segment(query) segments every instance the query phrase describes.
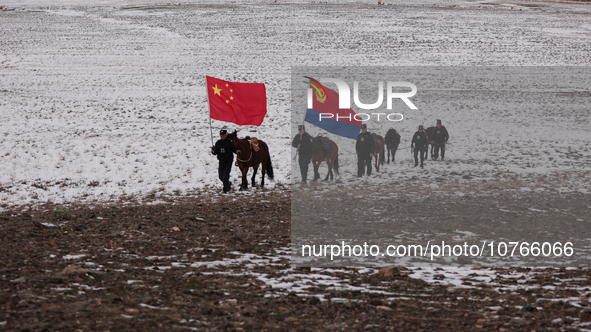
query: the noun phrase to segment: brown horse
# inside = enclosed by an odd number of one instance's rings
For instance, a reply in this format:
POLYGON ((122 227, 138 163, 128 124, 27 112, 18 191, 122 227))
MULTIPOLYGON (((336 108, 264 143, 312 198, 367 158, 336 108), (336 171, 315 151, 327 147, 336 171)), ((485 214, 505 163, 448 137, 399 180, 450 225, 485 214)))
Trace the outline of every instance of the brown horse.
POLYGON ((317 181, 320 177, 319 171, 319 167, 322 161, 326 161, 328 167, 328 171, 327 175, 324 179, 326 182, 330 176, 330 180, 333 180, 333 167, 336 175, 339 175, 338 164, 338 147, 334 141, 319 136, 314 138, 313 139, 313 152, 312 161, 314 168, 314 177, 313 181, 317 181), (327 139, 330 147, 328 151, 323 149, 323 144, 322 139, 327 139))
POLYGON ((384 165, 384 151, 385 141, 383 137, 374 133, 373 135, 372 133, 372 137, 375 135, 377 137, 377 141, 376 148, 373 154, 374 154, 376 171, 379 171, 380 165, 384 165))
POLYGON ((385 137, 386 148, 388 153, 387 156, 387 161, 388 165, 390 162, 390 153, 392 153, 392 162, 396 161, 395 160, 395 155, 399 146, 400 142, 400 136, 395 129, 391 128, 390 128, 387 133, 385 137))
POLYGON ((263 141, 247 136, 243 139, 238 139, 236 131, 228 135, 228 137, 234 144, 240 152, 237 156, 237 160, 236 162, 242 174, 242 183, 239 190, 244 190, 248 188, 247 173, 249 168, 252 167, 254 171, 251 180, 252 187, 255 187, 255 179, 259 164, 261 165, 262 174, 261 187, 262 189, 264 186, 265 173, 269 177, 270 181, 274 179, 274 174, 271 160, 267 144, 263 141))

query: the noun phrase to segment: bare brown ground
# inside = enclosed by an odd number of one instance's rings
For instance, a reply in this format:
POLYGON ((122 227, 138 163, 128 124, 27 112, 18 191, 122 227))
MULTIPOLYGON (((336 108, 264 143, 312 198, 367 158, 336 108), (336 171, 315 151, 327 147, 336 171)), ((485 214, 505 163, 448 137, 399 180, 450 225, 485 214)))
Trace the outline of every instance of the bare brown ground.
MULTIPOLYGON (((470 331, 474 330, 519 331, 573 329, 591 320, 591 309, 586 298, 591 272, 585 269, 555 269, 540 271, 524 284, 533 287, 504 293, 469 278, 463 282, 474 287, 467 289, 431 284, 409 277, 406 268, 392 275, 363 274, 351 269, 324 271, 305 269, 290 270, 289 256, 277 255, 277 249, 288 247, 290 240, 290 192, 270 192, 257 196, 230 195, 219 198, 205 195, 153 205, 129 206, 113 204, 100 207, 74 206, 62 210, 59 206, 47 206, 24 212, 18 209, 0 214, 0 331, 270 331, 470 331), (308 282, 309 296, 300 296, 267 284, 258 277, 276 278, 297 274, 320 274, 339 278, 353 286, 370 287, 384 286, 388 292, 399 294, 399 299, 389 300, 383 294, 360 291, 343 291, 308 282), (204 262, 231 260, 250 253, 249 259, 223 267, 207 266, 204 262), (562 298, 577 297, 579 305, 573 306, 562 298), (249 266, 257 257, 270 259, 249 266), (542 286, 557 286, 551 290, 542 286)), ((510 286, 524 281, 498 278, 497 283, 510 286)), ((512 270, 527 273, 529 269, 517 268, 512 270)))

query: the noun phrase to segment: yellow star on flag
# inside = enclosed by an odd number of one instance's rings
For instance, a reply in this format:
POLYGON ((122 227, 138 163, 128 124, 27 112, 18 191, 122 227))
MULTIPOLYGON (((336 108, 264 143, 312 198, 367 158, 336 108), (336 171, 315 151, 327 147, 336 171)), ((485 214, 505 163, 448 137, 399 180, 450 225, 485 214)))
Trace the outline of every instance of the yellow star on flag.
POLYGON ((220 91, 221 93, 222 89, 218 88, 217 85, 217 84, 213 87, 212 88, 214 91, 214 95, 216 94, 221 97, 220 91))
POLYGON ((232 97, 231 95, 230 100, 233 100, 233 96, 232 97))
POLYGON ((226 84, 226 87, 229 87, 229 84, 226 84))
POLYGON ((226 103, 229 103, 229 100, 226 100, 226 103))

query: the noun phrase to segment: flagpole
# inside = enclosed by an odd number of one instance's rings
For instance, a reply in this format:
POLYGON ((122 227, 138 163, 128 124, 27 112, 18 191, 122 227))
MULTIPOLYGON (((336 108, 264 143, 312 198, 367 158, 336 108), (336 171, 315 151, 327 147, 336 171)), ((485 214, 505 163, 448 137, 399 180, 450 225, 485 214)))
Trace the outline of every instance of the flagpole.
POLYGON ((205 85, 206 89, 207 105, 209 116, 210 134, 211 139, 212 143, 212 147, 214 146, 213 139, 213 135, 211 121, 211 113, 209 105, 210 105, 209 100, 208 90, 207 85, 207 76, 206 79, 206 83, 205 85))
POLYGON ((211 122, 211 117, 209 120, 210 130, 210 134, 212 145, 213 146, 214 146, 213 139, 212 127, 211 122))

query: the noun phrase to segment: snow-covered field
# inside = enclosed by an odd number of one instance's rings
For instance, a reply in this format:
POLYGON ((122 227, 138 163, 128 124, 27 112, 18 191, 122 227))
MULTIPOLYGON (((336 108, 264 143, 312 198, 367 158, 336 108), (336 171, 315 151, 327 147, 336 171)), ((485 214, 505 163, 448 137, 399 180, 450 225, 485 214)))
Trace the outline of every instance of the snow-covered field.
MULTIPOLYGON (((66 204, 114 200, 152 202, 167 196, 220 192, 216 160, 209 152, 212 143, 206 101, 205 74, 230 81, 266 83, 269 112, 261 127, 241 127, 212 120, 214 141, 220 128, 238 129, 240 136, 255 135, 269 143, 276 179, 267 186, 278 191, 299 180, 299 172, 292 169, 291 66, 587 66, 591 65, 591 5, 529 1, 387 0, 387 6, 378 6, 374 0, 322 1, 194 1, 60 0, 0 0, 0 183, 0 211, 46 203, 66 204)), ((341 140, 341 182, 309 186, 316 197, 336 187, 357 190, 389 181, 411 199, 424 197, 425 192, 461 201, 463 196, 481 197, 507 193, 516 200, 531 195, 531 207, 492 203, 490 208, 526 222, 548 213, 586 223, 591 222, 591 214, 577 209, 578 220, 567 205, 558 209, 536 200, 535 194, 585 196, 591 191, 590 146, 591 108, 579 108, 574 112, 551 113, 524 108, 522 113, 475 114, 465 107, 441 115, 434 105, 412 114, 397 127, 404 138, 395 165, 387 165, 374 178, 355 179, 353 140, 341 140), (429 162, 425 170, 411 168, 408 140, 418 124, 430 125, 440 116, 451 134, 446 163, 429 162)), ((346 292, 379 294, 386 304, 405 300, 408 294, 392 291, 395 279, 376 286, 358 282, 379 272, 376 268, 350 269, 312 269, 307 274, 289 265, 289 249, 283 245, 264 255, 232 251, 233 258, 216 258, 196 252, 190 261, 184 255, 161 257, 155 251, 141 257, 122 247, 107 252, 105 243, 97 243, 97 252, 104 249, 104 260, 125 266, 109 272, 117 274, 145 268, 122 263, 131 257, 155 261, 161 258, 171 264, 154 264, 146 274, 125 281, 139 287, 152 272, 182 271, 182 275, 245 276, 269 298, 292 294, 326 300, 326 294, 341 290, 344 296, 328 300, 348 302, 346 292), (311 288, 320 284, 326 293, 311 288)), ((517 269, 417 266, 401 269, 402 275, 427 281, 433 289, 441 285, 459 301, 466 289, 479 288, 529 301, 528 292, 543 294, 544 300, 530 303, 536 311, 553 314, 558 327, 563 319, 572 321, 570 327, 582 330, 590 325, 540 304, 558 300, 580 309, 589 305, 588 270, 576 269, 578 278, 568 278, 568 269, 517 269)), ((68 250, 53 250, 44 263, 55 272, 60 264, 76 264, 101 271, 105 267, 83 247, 64 245, 68 250)), ((476 306, 491 304, 480 313, 496 318, 503 309, 522 310, 501 298, 465 298, 476 306)), ((103 290, 77 281, 53 291, 77 290, 77 295, 103 290)), ((479 236, 462 227, 452 240, 475 240, 479 236)), ((231 201, 260 189, 252 190, 214 199, 231 201)), ((69 228, 46 223, 40 225, 67 235, 69 228)), ((234 304, 234 295, 224 294, 219 301, 234 304)), ((26 276, 16 263, 12 273, 22 279, 26 276)), ((400 220, 416 223, 416 219, 400 214, 400 220)), ((238 170, 234 167, 231 180, 238 184, 238 170)), ((589 96, 589 90, 580 90, 579 97, 589 96)), ((506 316, 522 319, 513 310, 506 316)), ((140 302, 149 309, 160 309, 140 302)), ((320 132, 309 126, 311 134, 320 132)))
MULTIPOLYGON (((139 198, 189 194, 218 187, 216 159, 208 153, 211 141, 205 91, 204 75, 240 82, 263 82, 267 85, 268 115, 261 127, 241 127, 212 120, 214 139, 219 128, 238 129, 241 135, 255 135, 269 143, 277 179, 269 188, 282 188, 291 181, 290 66, 377 66, 494 66, 585 66, 590 64, 591 6, 526 2, 432 1, 392 2, 380 7, 373 1, 352 1, 318 4, 307 1, 241 1, 224 4, 217 2, 141 2, 121 1, 81 2, 9 1, 1 2, 0 24, 4 37, 0 42, 0 199, 3 208, 42 202, 67 203, 135 197, 139 198)), ((570 114, 523 114, 523 118, 509 117, 508 129, 494 137, 481 137, 474 133, 487 125, 463 127, 462 121, 468 114, 462 112, 444 120, 453 140, 448 153, 450 164, 430 166, 426 178, 480 169, 484 174, 470 177, 477 181, 499 167, 511 165, 511 171, 524 176, 551 170, 571 177, 567 190, 588 191, 589 162, 589 111, 570 114), (540 130, 550 132, 543 142, 532 136, 540 130), (471 142, 461 137, 481 140, 480 149, 470 149, 471 142), (492 150, 498 150, 498 159, 485 155, 492 150), (528 130, 512 130, 516 122, 528 130), (542 128, 534 126, 543 117, 542 128), (527 161, 519 156, 531 154, 527 161)), ((410 137, 420 118, 400 124, 403 136, 410 137)), ((410 154, 399 154, 399 175, 409 171, 410 154)), ((235 183, 239 180, 236 168, 231 176, 235 183)), ((431 115, 423 117, 434 122, 431 115)))

